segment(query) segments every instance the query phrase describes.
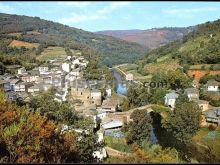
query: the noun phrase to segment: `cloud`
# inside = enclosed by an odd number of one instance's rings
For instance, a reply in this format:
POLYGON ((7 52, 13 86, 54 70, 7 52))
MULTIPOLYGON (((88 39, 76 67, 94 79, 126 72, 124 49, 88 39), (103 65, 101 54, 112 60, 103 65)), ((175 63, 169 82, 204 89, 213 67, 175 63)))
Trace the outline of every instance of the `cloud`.
MULTIPOLYGON (((106 6, 105 6, 101 9, 99 9, 95 11, 83 13, 82 14, 76 13, 71 13, 71 14, 68 18, 66 17, 59 20, 62 23, 67 24, 83 22, 87 21, 91 21, 105 19, 107 18, 107 14, 109 14, 116 10, 130 5, 130 2, 111 2, 111 3, 106 6)), ((78 2, 79 4, 82 2, 78 2)), ((89 5, 88 3, 87 5, 89 5)))
POLYGON ((89 6, 93 3, 89 2, 81 1, 67 2, 69 1, 65 2, 66 1, 62 2, 57 2, 58 5, 70 7, 84 8, 89 6))
POLYGON ((12 7, 1 2, 0 3, 0 13, 4 13, 13 14, 15 13, 15 9, 12 7))
POLYGON ((164 13, 173 15, 178 14, 187 14, 198 13, 205 12, 214 11, 218 11, 219 9, 220 8, 210 7, 202 7, 200 8, 184 9, 166 9, 161 11, 164 13))
POLYGON ((123 8, 123 7, 131 5, 130 4, 130 2, 111 2, 110 5, 109 5, 98 11, 96 11, 100 14, 107 14, 112 12, 117 9, 123 8))
POLYGON ((80 14, 72 13, 70 17, 66 18, 62 18, 58 21, 65 24, 77 23, 87 21, 91 21, 103 19, 107 18, 103 15, 89 14, 80 14))

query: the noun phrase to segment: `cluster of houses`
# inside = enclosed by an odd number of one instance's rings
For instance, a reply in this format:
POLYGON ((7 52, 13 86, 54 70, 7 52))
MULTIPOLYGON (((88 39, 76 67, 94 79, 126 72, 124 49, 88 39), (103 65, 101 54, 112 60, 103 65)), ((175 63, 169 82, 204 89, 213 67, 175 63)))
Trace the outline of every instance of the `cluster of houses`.
MULTIPOLYGON (((190 101, 193 101, 197 103, 202 110, 204 116, 207 123, 215 123, 218 125, 220 125, 220 107, 212 107, 210 106, 208 101, 199 99, 199 89, 195 87, 193 88, 189 88, 185 89, 184 93, 185 93, 190 101)), ((172 109, 174 109, 176 100, 178 98, 179 94, 175 91, 171 91, 165 95, 165 105, 169 106, 172 109)), ((205 91, 210 92, 216 93, 220 94, 220 88, 219 90, 220 84, 218 81, 210 80, 206 83, 205 87, 205 91)))
POLYGON ((89 62, 82 57, 68 56, 67 59, 62 59, 50 60, 49 62, 37 67, 30 71, 26 71, 23 67, 19 69, 17 75, 7 75, 1 76, 0 86, 5 90, 9 99, 13 101, 17 100, 18 98, 22 98, 23 100, 27 100, 32 96, 38 95, 40 93, 47 90, 52 87, 56 88, 58 92, 56 95, 56 100, 61 102, 62 101, 66 101, 66 97, 68 92, 68 88, 71 86, 71 82, 79 77, 83 75, 83 70, 89 62), (23 96, 28 96, 27 98, 23 96))
MULTIPOLYGON (((59 102, 74 100, 80 100, 81 104, 80 106, 85 109, 84 114, 87 116, 91 116, 94 120, 94 128, 97 128, 102 122, 108 113, 113 113, 117 111, 119 107, 119 100, 112 98, 112 92, 111 85, 105 83, 104 79, 99 81, 95 80, 84 80, 84 71, 89 62, 82 57, 69 56, 65 59, 61 59, 50 60, 42 65, 33 69, 28 71, 23 67, 18 69, 16 75, 12 75, 6 74, 0 77, 0 87, 4 89, 9 100, 13 101, 17 101, 19 99, 28 102, 32 96, 36 96, 49 89, 52 87, 56 88, 55 100, 59 102), (104 91, 99 90, 102 88, 104 91), (93 109, 90 107, 94 107, 93 109), (93 113, 95 109, 95 113, 93 113)), ((94 152, 94 156, 98 157, 100 159, 106 158, 106 152, 104 147, 101 152, 99 151, 94 152)), ((103 141, 104 131, 107 127, 103 126, 100 132, 98 132, 100 141, 103 141)))

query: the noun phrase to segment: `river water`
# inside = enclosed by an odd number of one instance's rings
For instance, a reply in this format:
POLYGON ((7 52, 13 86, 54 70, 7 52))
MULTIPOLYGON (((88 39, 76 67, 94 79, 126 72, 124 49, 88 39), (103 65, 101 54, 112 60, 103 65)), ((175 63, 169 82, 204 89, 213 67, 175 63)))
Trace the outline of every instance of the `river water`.
POLYGON ((116 69, 112 69, 112 72, 116 82, 116 91, 118 94, 125 95, 126 97, 127 93, 127 83, 126 82, 122 80, 122 76, 121 75, 116 69))
MULTIPOLYGON (((116 82, 116 92, 119 94, 126 96, 127 94, 127 85, 126 81, 123 81, 122 78, 121 74, 116 69, 112 69, 112 72, 116 82)), ((150 141, 152 144, 156 144, 158 141, 158 140, 155 134, 154 129, 155 128, 152 128, 150 134, 150 141)))

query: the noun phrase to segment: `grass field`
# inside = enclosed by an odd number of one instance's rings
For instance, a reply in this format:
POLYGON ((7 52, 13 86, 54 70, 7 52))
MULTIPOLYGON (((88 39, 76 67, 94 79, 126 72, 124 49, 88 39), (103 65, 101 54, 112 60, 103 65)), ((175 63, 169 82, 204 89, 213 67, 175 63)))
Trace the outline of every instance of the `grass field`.
POLYGON ((171 59, 169 60, 164 61, 166 62, 160 63, 150 64, 146 64, 144 68, 150 73, 152 74, 155 73, 162 71, 174 70, 181 67, 178 62, 178 60, 171 59))
POLYGON ((66 53, 64 48, 60 47, 49 47, 45 49, 37 58, 37 59, 41 61, 45 61, 51 59, 59 58, 63 58, 67 57, 66 53))
POLYGON ((118 66, 119 69, 126 73, 132 73, 134 77, 134 79, 142 82, 147 81, 151 79, 152 75, 150 75, 144 76, 138 73, 137 71, 138 65, 136 64, 122 64, 118 66))
POLYGON ((41 44, 35 43, 31 43, 22 41, 14 40, 10 43, 10 45, 8 46, 13 47, 20 47, 25 46, 23 47, 31 49, 35 47, 36 48, 41 44))
POLYGON ((124 152, 131 153, 132 149, 131 146, 127 145, 125 141, 124 142, 124 138, 116 138, 108 136, 105 137, 105 142, 107 146, 119 151, 124 152))

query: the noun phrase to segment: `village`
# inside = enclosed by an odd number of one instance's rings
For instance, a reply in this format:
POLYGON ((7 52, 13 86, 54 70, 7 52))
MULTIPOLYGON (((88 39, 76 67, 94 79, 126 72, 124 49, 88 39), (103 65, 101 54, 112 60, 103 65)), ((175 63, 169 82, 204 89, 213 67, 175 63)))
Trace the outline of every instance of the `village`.
MULTIPOLYGON (((113 88, 111 84, 106 84, 105 79, 99 80, 86 80, 84 76, 86 74, 85 69, 90 61, 85 60, 83 56, 68 56, 65 58, 57 58, 52 60, 48 60, 47 62, 40 66, 28 71, 23 67, 17 70, 17 75, 6 74, 1 76, 0 85, 5 91, 9 100, 14 101, 18 100, 26 102, 30 101, 31 98, 40 94, 48 90, 52 87, 56 89, 55 100, 60 103, 65 102, 69 102, 74 104, 75 111, 84 116, 93 118, 94 123, 94 127, 99 137, 99 142, 104 142, 104 137, 109 136, 119 138, 125 137, 121 129, 124 123, 130 121, 130 114, 136 109, 148 109, 149 113, 152 112, 151 105, 147 105, 126 111, 127 112, 120 112, 120 99, 112 96, 113 88), (100 90, 104 88, 104 91, 100 90)), ((187 88, 184 92, 188 97, 190 101, 194 101, 201 107, 203 114, 203 119, 202 126, 206 126, 210 124, 220 125, 220 108, 210 106, 208 101, 202 100, 199 99, 199 90, 200 88, 194 80, 191 88, 187 88)), ((179 95, 176 91, 171 91, 165 95, 164 104, 172 110, 175 108, 175 102, 179 95)), ((208 92, 219 94, 219 82, 211 80, 202 88, 208 92)), ((108 148, 110 147, 106 147, 101 151, 103 152, 97 151, 93 153, 101 160, 107 157, 107 154, 115 154, 116 151, 108 148)), ((126 81, 139 83, 134 80, 133 75, 124 73, 126 81)), ((69 130, 68 125, 63 125, 63 131, 69 130)), ((76 132, 81 132, 86 130, 77 129, 76 132)))

